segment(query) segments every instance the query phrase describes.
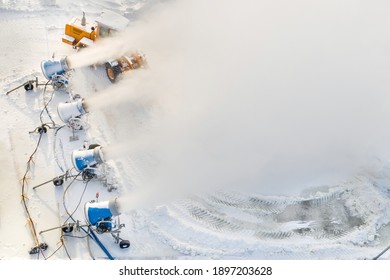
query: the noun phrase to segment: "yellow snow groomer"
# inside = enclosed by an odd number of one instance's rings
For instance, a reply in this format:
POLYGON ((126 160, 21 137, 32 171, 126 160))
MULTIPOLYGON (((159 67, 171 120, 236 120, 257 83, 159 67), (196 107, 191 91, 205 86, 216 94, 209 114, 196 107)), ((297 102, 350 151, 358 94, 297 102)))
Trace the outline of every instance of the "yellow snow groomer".
POLYGON ((76 49, 90 45, 92 45, 98 37, 98 24, 95 22, 91 23, 87 23, 85 17, 85 13, 83 13, 83 18, 81 19, 74 17, 66 24, 65 28, 65 32, 62 38, 62 42, 72 45, 76 49))
POLYGON ((110 11, 104 11, 95 21, 91 23, 87 22, 84 12, 82 18, 73 17, 65 26, 65 31, 62 38, 62 42, 71 45, 76 49, 89 46, 94 44, 97 39, 110 36, 114 34, 118 31, 123 30, 128 25, 129 21, 125 18, 117 14, 110 11))

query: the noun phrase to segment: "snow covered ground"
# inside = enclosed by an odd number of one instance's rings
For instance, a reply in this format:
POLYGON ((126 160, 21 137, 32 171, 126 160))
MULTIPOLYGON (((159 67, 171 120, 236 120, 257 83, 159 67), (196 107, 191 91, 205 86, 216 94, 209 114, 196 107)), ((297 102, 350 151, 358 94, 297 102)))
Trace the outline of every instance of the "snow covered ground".
MULTIPOLYGON (((237 47, 234 43, 224 51, 205 41, 230 40, 230 34, 239 35, 240 19, 244 22, 245 14, 254 5, 252 16, 259 12, 269 24, 277 26, 272 35, 259 28, 269 40, 282 40, 278 36, 290 36, 281 22, 275 22, 260 9, 262 5, 275 12, 283 9, 249 1, 246 9, 228 1, 225 8, 220 1, 210 4, 203 23, 198 13, 206 3, 186 2, 200 21, 187 23, 178 27, 176 20, 185 18, 174 1, 141 0, 115 1, 67 1, 44 0, 40 1, 1 1, 0 81, 2 117, 0 139, 1 188, 0 197, 0 259, 107 259, 108 255, 82 230, 63 235, 60 226, 73 221, 85 222, 83 205, 99 196, 100 201, 118 197, 121 211, 120 222, 125 224, 120 236, 132 242, 130 248, 120 249, 110 234, 102 234, 97 236, 114 259, 273 259, 357 260, 373 258, 390 244, 390 167, 386 158, 389 149, 383 149, 390 133, 383 131, 383 137, 375 134, 386 128, 374 129, 372 124, 379 119, 386 124, 386 98, 381 98, 388 88, 387 76, 378 65, 390 59, 382 53, 390 41, 378 32, 377 46, 361 44, 364 70, 352 78, 374 71, 374 89, 368 81, 350 87, 351 75, 340 81, 337 76, 344 71, 356 71, 353 64, 333 66, 340 69, 320 72, 328 78, 307 74, 303 79, 299 74, 307 67, 318 68, 327 67, 327 52, 314 52, 316 36, 304 46, 300 45, 300 22, 289 19, 296 27, 296 40, 287 41, 300 57, 296 62, 281 43, 280 50, 261 38, 252 46, 241 46, 246 52, 236 56, 237 47), (5 96, 6 92, 35 77, 45 83, 40 67, 41 61, 75 55, 76 51, 61 41, 65 23, 73 16, 80 16, 85 11, 88 20, 98 17, 105 8, 122 15, 130 20, 129 42, 146 52, 150 68, 136 73, 128 73, 116 84, 111 84, 101 66, 76 68, 72 71, 67 92, 53 90, 51 86, 40 86, 28 92, 21 88, 5 96), (61 187, 50 183, 33 188, 72 169, 71 152, 83 148, 84 143, 101 145, 107 149, 108 159, 103 165, 106 176, 103 180, 82 181, 69 178, 61 187), (42 123, 63 125, 57 114, 57 105, 68 100, 72 94, 80 94, 90 105, 85 121, 89 124, 88 129, 73 132, 70 128, 52 129, 41 135, 34 132, 42 123), (374 102, 368 106, 364 97, 352 100, 341 91, 367 89, 374 102), (219 6, 226 12, 235 11, 235 23, 227 26, 229 32, 213 32, 224 28, 225 20, 214 9, 219 6), (329 83, 337 83, 339 91, 327 95, 331 101, 323 97, 322 87, 329 83), (265 101, 243 92, 267 90, 274 94, 265 101), (211 34, 201 32, 212 12, 217 14, 211 34), (319 101, 306 98, 302 80, 310 91, 320 89, 319 101), (360 163, 368 158, 362 151, 373 147, 375 160, 362 167, 360 163), (224 68, 225 72, 213 73, 210 54, 224 68), (29 250, 40 243, 47 243, 47 250, 30 255, 29 250), (192 25, 194 36, 187 28, 184 33, 172 34, 165 29, 174 26, 177 32, 192 25), (196 54, 190 44, 199 38, 204 39, 196 54), (249 53, 260 46, 267 56, 261 57, 249 53), (184 50, 176 60, 170 57, 177 47, 184 50), (26 162, 40 143, 28 170, 26 162), (325 129, 324 134, 339 134, 335 138, 319 133, 329 125, 336 129, 325 129), (339 106, 321 110, 335 101, 336 93, 339 106), (340 160, 344 147, 349 154, 348 160, 340 160), (296 99, 275 92, 289 90, 296 99), (212 97, 199 93, 203 90, 208 94, 214 91, 223 92, 212 97), (31 220, 22 204, 22 193, 26 201, 31 220), (23 193, 22 188, 25 172, 28 179, 23 193), (176 74, 198 73, 191 78, 176 74), (351 116, 347 121, 338 119, 343 114, 351 116), (262 73, 267 77, 264 81, 256 77, 262 73), (172 19, 168 25, 158 19, 172 19), (312 128, 311 116, 319 128, 312 128), (177 15, 169 18, 171 7, 177 15), (374 56, 367 60, 363 56, 369 53, 374 56), (283 143, 287 135, 294 140, 283 143), (265 141, 261 148, 256 145, 259 141, 265 141), (192 85, 190 92, 180 92, 192 85), (189 41, 180 41, 183 36, 189 41)), ((327 5, 321 20, 332 14, 339 25, 344 11, 354 13, 354 19, 377 16, 376 21, 390 24, 379 11, 389 5, 375 0, 371 10, 346 4, 336 13, 327 5)), ((350 38, 336 36, 344 45, 328 44, 336 56, 344 57, 351 54, 338 53, 349 41, 361 43, 353 31, 350 38)), ((298 1, 309 13, 319 11, 305 1, 298 1)), ((244 40, 250 35, 255 38, 257 27, 238 39, 244 40)), ((369 24, 362 34, 371 34, 376 26, 369 24)), ((330 24, 329 30, 323 24, 322 36, 337 26, 330 24)), ((390 260, 390 252, 380 257, 390 260)))

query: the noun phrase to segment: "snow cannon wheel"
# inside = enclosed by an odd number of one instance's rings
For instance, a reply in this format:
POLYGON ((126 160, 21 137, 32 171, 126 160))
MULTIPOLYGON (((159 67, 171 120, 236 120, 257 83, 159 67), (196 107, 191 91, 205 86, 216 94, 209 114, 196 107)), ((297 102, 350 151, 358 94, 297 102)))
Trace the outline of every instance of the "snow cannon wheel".
POLYGON ((66 225, 62 227, 62 231, 65 233, 69 233, 73 231, 74 227, 72 226, 66 225))
POLYGON ((53 180, 53 184, 56 186, 60 186, 63 185, 64 181, 62 178, 56 178, 53 180))
POLYGON ((37 128, 37 132, 40 134, 47 133, 47 129, 46 125, 42 125, 42 126, 37 128))
POLYGON ((107 76, 111 83, 115 83, 119 74, 122 72, 119 66, 113 66, 109 63, 105 63, 106 71, 107 76))
POLYGON ((130 241, 126 240, 121 240, 119 244, 119 246, 121 249, 125 249, 130 247, 130 241))
POLYGON ((34 85, 32 83, 28 83, 24 85, 24 89, 27 91, 30 91, 34 89, 34 85))

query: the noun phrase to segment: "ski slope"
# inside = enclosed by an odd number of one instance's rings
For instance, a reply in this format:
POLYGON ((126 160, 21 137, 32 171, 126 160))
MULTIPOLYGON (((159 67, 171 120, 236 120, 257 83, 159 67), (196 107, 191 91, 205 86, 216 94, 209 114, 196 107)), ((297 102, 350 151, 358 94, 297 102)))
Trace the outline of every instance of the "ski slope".
MULTIPOLYGON (((130 1, 102 1, 84 0, 80 2, 47 0, 43 1, 4 1, 0 2, 1 28, 0 58, 4 66, 0 70, 0 105, 3 111, 0 138, 1 161, 0 228, 0 259, 32 260, 39 259, 73 260, 108 259, 107 253, 82 230, 63 235, 60 226, 71 221, 85 223, 83 205, 99 196, 100 202, 115 197, 124 198, 120 221, 125 225, 120 235, 131 242, 130 248, 121 250, 109 234, 98 235, 99 240, 114 259, 130 260, 159 259, 237 259, 358 260, 374 258, 390 244, 390 191, 390 168, 387 159, 378 159, 372 169, 359 172, 336 182, 301 187, 298 193, 268 194, 260 189, 235 188, 193 189, 184 192, 185 186, 172 186, 171 190, 165 183, 148 189, 154 176, 164 174, 164 157, 150 148, 150 142, 159 142, 165 146, 171 138, 161 139, 149 132, 161 126, 160 112, 168 108, 161 105, 161 99, 136 97, 115 101, 115 94, 135 84, 139 88, 143 86, 142 81, 149 78, 147 72, 135 75, 126 73, 121 81, 113 86, 107 78, 103 67, 98 65, 78 68, 71 72, 70 84, 66 91, 56 91, 50 86, 40 86, 28 92, 21 88, 5 96, 6 92, 35 77, 45 83, 40 67, 40 61, 74 54, 75 50, 61 42, 64 24, 73 16, 86 12, 88 18, 97 17, 103 9, 108 9, 124 16, 135 23, 150 9, 160 5, 170 6, 172 2, 139 0, 130 1), (117 147, 116 156, 104 163, 105 178, 87 182, 68 178, 62 186, 54 186, 52 182, 33 188, 72 169, 71 151, 83 148, 84 144, 99 144, 105 147, 117 147), (35 131, 42 123, 63 125, 57 114, 57 104, 68 101, 71 94, 80 94, 86 101, 91 100, 91 110, 85 117, 89 129, 74 131, 65 126, 40 135, 35 131), (37 242, 48 244, 48 249, 37 254, 28 254, 37 242), (21 201, 26 197, 30 221, 21 201), (26 162, 36 148, 29 170, 26 162), (139 134, 145 143, 136 143, 139 134), (25 176, 26 182, 24 192, 22 187, 25 176)), ((206 168, 192 169, 189 175, 185 169, 177 169, 185 175, 177 182, 193 186, 205 180, 198 178, 206 168)), ((162 62, 151 55, 157 52, 148 53, 150 69, 154 73, 165 70, 152 62, 162 62)), ((174 112, 175 95, 168 95, 172 102, 168 109, 174 112)), ((168 143, 179 153, 187 147, 168 143)), ((205 142, 218 135, 205 136, 205 142)), ((390 253, 385 254, 380 258, 389 259, 390 253)), ((221 107, 214 110, 225 110, 223 101, 221 107)), ((233 123, 232 128, 241 126, 233 123)))

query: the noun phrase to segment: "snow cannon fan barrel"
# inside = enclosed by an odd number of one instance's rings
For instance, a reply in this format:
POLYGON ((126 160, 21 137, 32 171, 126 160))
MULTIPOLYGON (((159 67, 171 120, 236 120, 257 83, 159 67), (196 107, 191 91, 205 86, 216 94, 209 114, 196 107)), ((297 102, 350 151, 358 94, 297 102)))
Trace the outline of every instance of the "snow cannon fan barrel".
POLYGON ((102 146, 99 146, 85 150, 76 150, 72 152, 72 162, 74 166, 74 167, 78 172, 82 172, 86 170, 87 169, 93 168, 98 164, 100 164, 104 162, 103 152, 102 151, 102 146))
POLYGON ((58 115, 63 122, 65 123, 69 123, 69 122, 72 118, 79 117, 87 113, 87 107, 85 102, 84 99, 80 99, 71 102, 59 103, 57 107, 57 111, 58 115))
POLYGON ((85 213, 89 223, 92 225, 97 227, 98 231, 103 232, 109 231, 117 226, 111 220, 113 216, 120 216, 119 206, 118 208, 117 198, 113 198, 113 199, 105 201, 97 202, 87 202, 85 206, 85 213))
POLYGON ((114 198, 109 200, 98 202, 87 202, 85 208, 86 206, 86 212, 88 220, 92 225, 96 225, 99 221, 111 219, 114 216, 118 216, 120 215, 119 206, 118 208, 117 198, 114 198))
POLYGON ((46 78, 46 79, 50 80, 52 79, 54 75, 60 75, 70 70, 69 65, 68 67, 67 57, 65 57, 58 61, 46 60, 42 61, 41 64, 41 69, 43 74, 46 78))

